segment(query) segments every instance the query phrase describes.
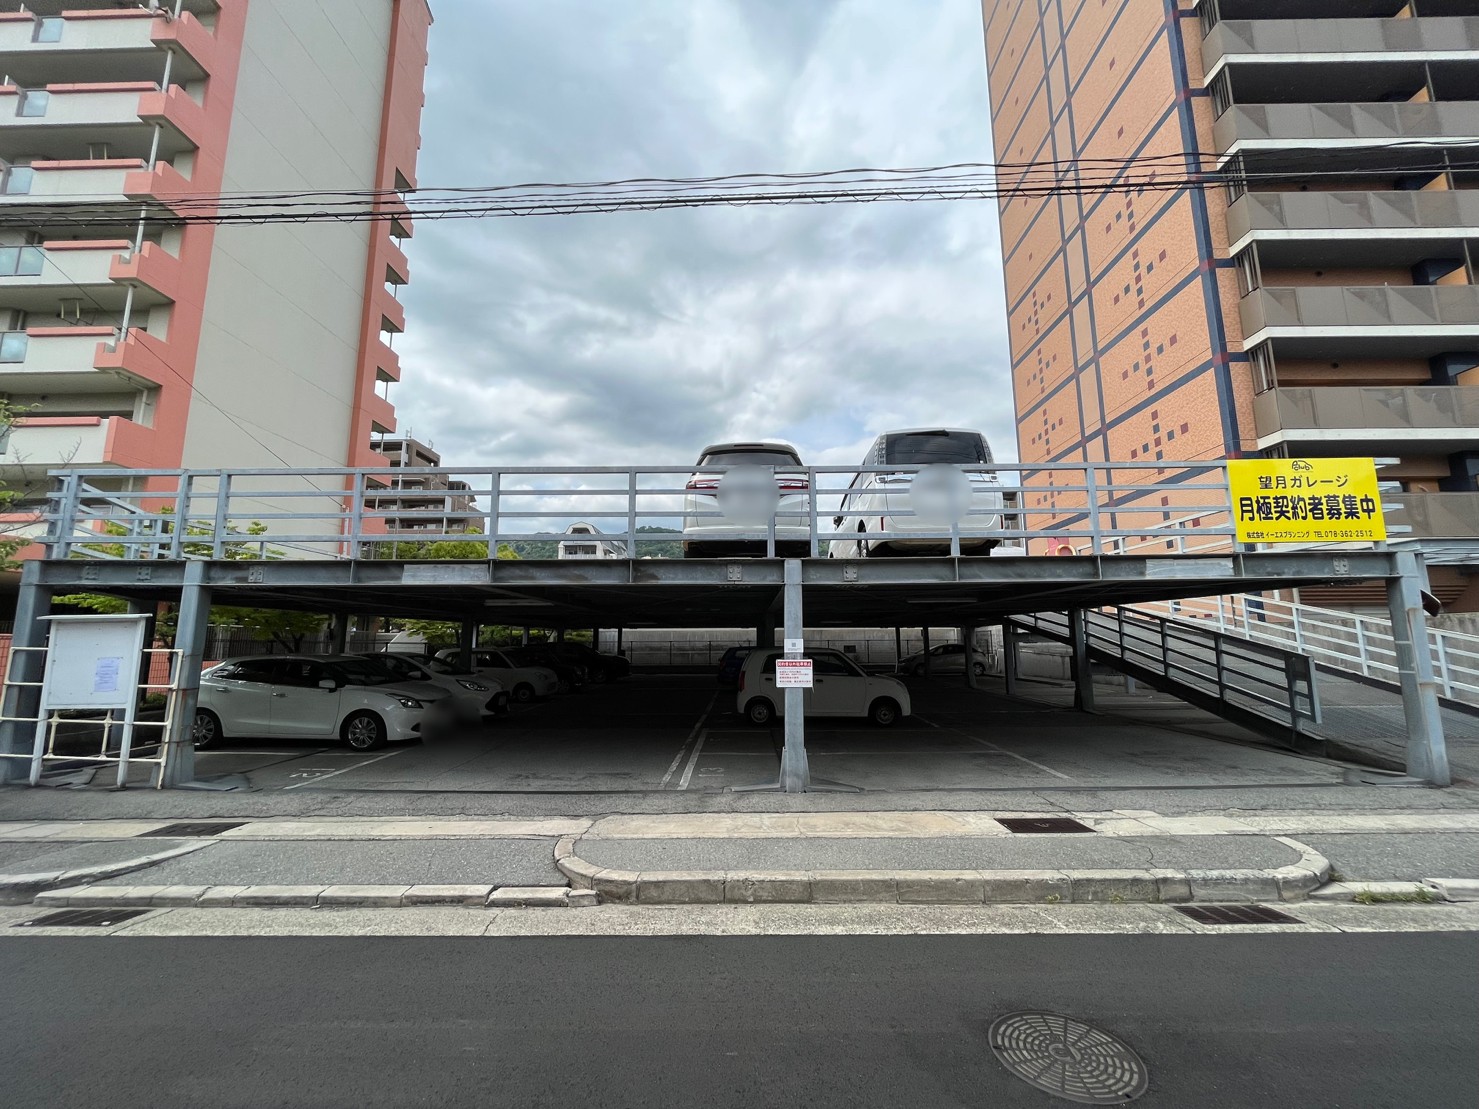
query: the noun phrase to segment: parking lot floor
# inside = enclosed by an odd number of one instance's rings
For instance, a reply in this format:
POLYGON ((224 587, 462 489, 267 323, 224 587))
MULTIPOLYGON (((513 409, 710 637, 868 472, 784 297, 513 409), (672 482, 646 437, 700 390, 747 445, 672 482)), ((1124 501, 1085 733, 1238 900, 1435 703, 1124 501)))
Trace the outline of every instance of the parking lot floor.
MULTIPOLYGON (((197 756, 197 773, 203 777, 241 775, 254 791, 522 792, 573 793, 683 792, 712 794, 762 784, 777 776, 784 724, 758 729, 737 716, 735 692, 719 689, 708 676, 642 675, 524 707, 487 725, 366 754, 316 745, 244 740, 197 756)), ((1327 786, 1344 782, 1346 767, 1273 749, 1228 726, 1222 733, 1248 742, 1224 742, 1176 727, 1173 721, 1140 721, 1007 697, 999 689, 969 690, 960 678, 913 681, 914 715, 885 730, 862 721, 808 718, 807 743, 812 775, 870 792, 1071 789, 1138 789, 1327 786)))

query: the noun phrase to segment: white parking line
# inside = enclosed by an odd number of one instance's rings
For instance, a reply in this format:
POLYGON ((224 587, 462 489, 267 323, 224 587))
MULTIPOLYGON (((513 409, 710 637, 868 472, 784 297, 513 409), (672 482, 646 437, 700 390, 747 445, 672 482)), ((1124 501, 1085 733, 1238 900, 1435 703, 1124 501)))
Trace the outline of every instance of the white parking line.
MULTIPOLYGON (((702 743, 701 734, 720 694, 716 691, 676 755, 660 783, 659 789, 666 789, 681 764, 690 744, 697 741, 701 748, 702 743)), ((692 772, 692 760, 679 788, 685 788, 692 772)), ((697 758, 697 748, 693 757, 697 758)))
POLYGON ((354 765, 320 775, 309 780, 282 787, 287 790, 300 788, 371 764, 404 753, 404 749, 387 752, 379 756, 365 760, 354 765))
POLYGON ((946 731, 958 735, 982 746, 990 750, 1018 760, 1057 778, 1071 782, 1077 780, 1072 777, 1049 768, 1035 761, 957 728, 945 726, 936 726, 946 731))

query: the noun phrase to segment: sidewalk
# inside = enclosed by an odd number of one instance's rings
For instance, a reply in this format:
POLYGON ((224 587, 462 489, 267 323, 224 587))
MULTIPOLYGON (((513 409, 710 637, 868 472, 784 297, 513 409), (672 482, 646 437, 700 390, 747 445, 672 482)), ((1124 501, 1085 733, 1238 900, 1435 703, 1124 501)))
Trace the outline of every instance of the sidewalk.
POLYGON ((1425 812, 1379 815, 1330 811, 1181 816, 1122 809, 1092 812, 856 812, 629 815, 532 820, 314 819, 198 822, 192 826, 140 820, 0 822, 0 901, 58 906, 576 906, 608 901, 642 904, 799 903, 997 904, 1242 902, 1299 900, 1320 892, 1349 899, 1366 891, 1386 900, 1459 900, 1479 893, 1479 812, 1425 812), (1045 817, 1079 825, 1042 824, 1045 817))

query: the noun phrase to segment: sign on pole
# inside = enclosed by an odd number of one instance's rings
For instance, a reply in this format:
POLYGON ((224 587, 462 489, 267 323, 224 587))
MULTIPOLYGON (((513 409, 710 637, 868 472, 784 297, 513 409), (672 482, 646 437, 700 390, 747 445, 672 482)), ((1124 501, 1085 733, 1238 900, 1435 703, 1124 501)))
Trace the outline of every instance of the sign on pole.
POLYGON ((1311 459, 1261 459, 1229 460, 1227 464, 1237 540, 1251 543, 1372 542, 1387 539, 1374 459, 1368 458, 1319 458, 1311 459))
POLYGON ((813 688, 813 661, 809 659, 776 658, 776 688, 799 688, 806 689, 813 688))

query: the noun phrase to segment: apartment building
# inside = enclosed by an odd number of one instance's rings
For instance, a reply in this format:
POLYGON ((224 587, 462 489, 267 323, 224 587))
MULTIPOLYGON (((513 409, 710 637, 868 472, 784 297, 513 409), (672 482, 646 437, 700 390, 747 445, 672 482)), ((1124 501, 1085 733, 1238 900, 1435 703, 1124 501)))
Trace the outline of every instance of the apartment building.
POLYGON ((410 277, 403 245, 412 228, 400 193, 414 186, 431 13, 425 0, 2 0, 0 18, 0 398, 21 412, 0 462, 0 478, 29 494, 44 492, 49 466, 115 467, 123 484, 139 469, 190 467, 311 467, 377 464, 371 437, 396 429, 389 388, 402 374, 392 342, 406 323, 396 292, 410 277), (378 189, 377 222, 284 224, 212 223, 199 218, 240 212, 246 198, 378 189))
POLYGON ((1479 610, 1479 257, 1479 0, 982 0, 995 141, 1004 193, 1000 206, 1020 452, 1023 461, 1147 461, 1168 483, 1159 508, 1166 524, 1177 520, 1176 461, 1255 456, 1376 456, 1392 486, 1390 520, 1430 544, 1434 589, 1448 604, 1479 610))
POLYGON ((397 471, 388 478, 388 492, 369 498, 367 505, 384 523, 385 531, 398 533, 419 531, 446 535, 483 529, 483 518, 471 514, 478 510, 469 483, 435 471, 442 465, 441 456, 430 446, 408 436, 380 439, 374 444, 376 455, 373 465, 394 467, 397 471))

